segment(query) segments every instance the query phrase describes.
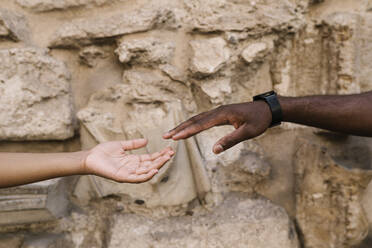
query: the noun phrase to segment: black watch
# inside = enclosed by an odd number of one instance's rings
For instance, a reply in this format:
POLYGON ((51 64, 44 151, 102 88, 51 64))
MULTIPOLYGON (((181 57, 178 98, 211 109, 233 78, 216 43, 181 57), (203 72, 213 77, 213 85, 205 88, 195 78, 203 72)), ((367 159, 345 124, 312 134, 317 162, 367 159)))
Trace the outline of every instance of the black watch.
POLYGON ((272 91, 257 95, 253 97, 253 101, 263 100, 264 101, 269 105, 272 115, 272 121, 269 127, 273 127, 281 124, 282 118, 282 110, 279 102, 277 98, 277 94, 273 91, 272 91))

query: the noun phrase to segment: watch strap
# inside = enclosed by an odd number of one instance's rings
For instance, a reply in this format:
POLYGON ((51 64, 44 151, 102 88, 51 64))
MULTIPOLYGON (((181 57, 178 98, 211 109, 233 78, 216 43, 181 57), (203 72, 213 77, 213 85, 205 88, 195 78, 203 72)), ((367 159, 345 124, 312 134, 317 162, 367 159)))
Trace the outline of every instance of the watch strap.
POLYGON ((274 91, 270 91, 253 97, 253 101, 263 100, 264 101, 269 105, 272 115, 272 121, 269 127, 273 127, 281 124, 282 120, 282 110, 280 104, 278 100, 277 95, 274 91))

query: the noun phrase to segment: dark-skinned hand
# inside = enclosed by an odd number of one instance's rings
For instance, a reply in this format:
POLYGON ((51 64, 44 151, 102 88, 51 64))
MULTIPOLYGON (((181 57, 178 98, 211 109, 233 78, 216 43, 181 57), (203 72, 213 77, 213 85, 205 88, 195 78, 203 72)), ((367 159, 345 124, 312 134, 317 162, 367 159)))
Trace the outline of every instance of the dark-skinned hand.
POLYGON ((269 106, 263 101, 254 101, 256 102, 251 102, 227 105, 223 105, 212 110, 197 115, 182 123, 175 128, 164 134, 162 138, 176 140, 185 139, 190 137, 215 126, 228 125, 234 126, 235 130, 231 133, 223 137, 216 142, 213 148, 213 152, 217 154, 222 152, 245 140, 253 138, 265 132, 270 125, 272 118, 271 112, 269 106))

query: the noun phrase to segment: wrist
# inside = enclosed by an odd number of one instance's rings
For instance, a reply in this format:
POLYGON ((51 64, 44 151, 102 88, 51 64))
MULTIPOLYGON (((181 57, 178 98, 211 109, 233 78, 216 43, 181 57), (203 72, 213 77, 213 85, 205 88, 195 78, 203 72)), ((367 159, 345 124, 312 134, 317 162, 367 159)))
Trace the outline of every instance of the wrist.
POLYGON ((269 128, 272 122, 272 115, 271 110, 269 106, 266 102, 262 101, 255 101, 251 103, 257 107, 255 107, 257 115, 258 116, 260 116, 259 121, 260 119, 260 123, 264 123, 265 129, 269 128))
POLYGON ((290 97, 278 96, 278 100, 282 108, 282 113, 283 121, 286 122, 292 122, 296 121, 296 116, 299 112, 303 112, 306 105, 303 98, 295 97, 290 97))
POLYGON ((87 163, 86 163, 88 155, 90 154, 90 150, 86 151, 83 151, 75 152, 76 157, 79 162, 78 170, 76 174, 80 174, 82 175, 86 174, 90 174, 89 169, 87 166, 87 163))

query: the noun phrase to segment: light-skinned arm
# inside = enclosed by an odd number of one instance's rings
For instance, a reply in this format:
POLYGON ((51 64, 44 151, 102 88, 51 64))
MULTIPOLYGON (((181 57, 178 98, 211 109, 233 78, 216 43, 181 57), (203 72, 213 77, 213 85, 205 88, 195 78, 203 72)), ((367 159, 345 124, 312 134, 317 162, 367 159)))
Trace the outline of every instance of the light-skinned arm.
POLYGON ((118 182, 137 183, 144 182, 150 180, 167 161, 175 154, 171 148, 166 148, 161 151, 151 154, 135 155, 127 153, 130 150, 137 149, 146 146, 148 140, 142 139, 126 141, 113 141, 100 144, 90 150, 77 152, 65 153, 0 153, 0 188, 20 185, 63 176, 91 174, 107 178, 118 182))
MULTIPOLYGON (((342 95, 307 96, 303 97, 289 97, 277 96, 282 109, 283 117, 283 121, 305 125, 353 135, 372 137, 372 91, 360 94, 342 95)), ((236 130, 218 140, 212 150, 217 154, 222 152, 228 149, 242 141, 256 137, 263 133, 269 128, 272 118, 271 112, 268 104, 263 101, 256 101, 229 105, 224 105, 210 111, 199 114, 182 123, 172 130, 164 134, 163 138, 176 140, 185 139, 198 133, 215 126, 224 125, 233 125, 236 130)))

